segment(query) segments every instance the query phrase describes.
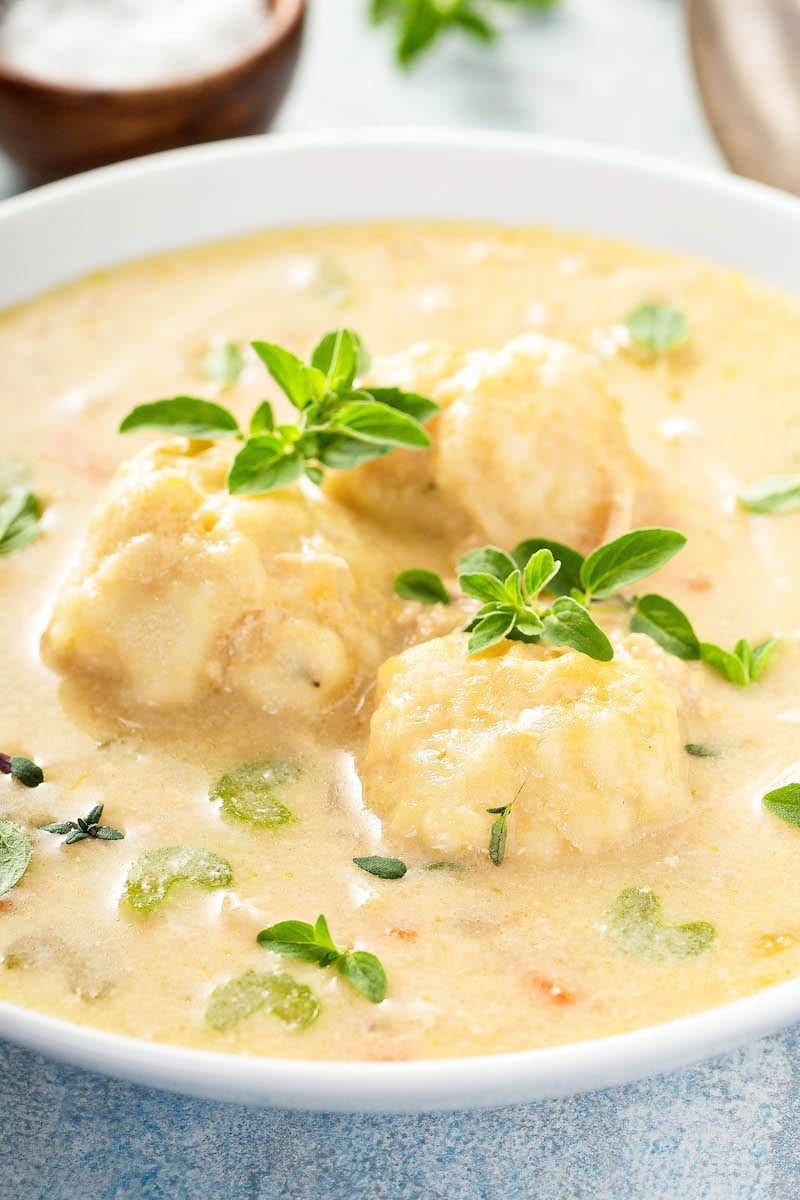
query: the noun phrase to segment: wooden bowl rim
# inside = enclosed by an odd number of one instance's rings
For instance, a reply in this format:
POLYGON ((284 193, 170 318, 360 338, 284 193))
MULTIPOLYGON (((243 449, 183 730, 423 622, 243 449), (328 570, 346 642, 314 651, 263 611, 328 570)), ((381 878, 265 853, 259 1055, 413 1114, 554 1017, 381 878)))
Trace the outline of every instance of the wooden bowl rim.
POLYGON ((182 95, 190 96, 212 85, 233 84, 240 75, 265 62, 295 31, 305 16, 308 0, 265 0, 272 11, 264 33, 244 54, 220 67, 190 76, 182 76, 170 82, 144 86, 82 86, 56 82, 16 70, 0 61, 0 86, 9 84, 33 94, 55 100, 85 101, 89 99, 141 102, 164 101, 173 102, 182 95))

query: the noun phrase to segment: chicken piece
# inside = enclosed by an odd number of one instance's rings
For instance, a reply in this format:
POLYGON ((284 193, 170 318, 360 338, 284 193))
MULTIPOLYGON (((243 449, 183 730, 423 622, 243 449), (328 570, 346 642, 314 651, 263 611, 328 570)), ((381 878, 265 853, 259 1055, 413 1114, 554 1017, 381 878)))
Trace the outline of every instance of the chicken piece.
POLYGON ((389 625, 390 571, 360 537, 351 517, 311 486, 302 484, 257 498, 229 496, 225 483, 233 448, 221 445, 198 452, 182 440, 150 447, 122 466, 90 527, 83 554, 57 602, 43 640, 44 659, 61 673, 107 680, 123 707, 190 705, 212 687, 232 692, 266 711, 311 714, 323 711, 374 671, 387 650, 381 639, 389 625))
POLYGON ((375 363, 371 380, 428 394, 443 411, 425 426, 432 439, 431 451, 422 453, 399 450, 332 481, 331 493, 387 522, 432 532, 446 531, 451 538, 470 536, 508 548, 534 535, 565 542, 585 552, 628 528, 638 468, 629 445, 620 401, 608 391, 602 367, 593 359, 567 343, 528 332, 498 350, 480 349, 464 355, 440 343, 421 343, 375 363))
POLYGON ((468 355, 463 368, 436 389, 435 398, 443 408, 436 437, 434 478, 444 498, 464 509, 484 538, 507 549, 532 535, 554 539, 586 552, 629 527, 636 472, 635 461, 627 439, 621 404, 606 386, 603 370, 593 359, 567 343, 526 333, 499 350, 478 350, 468 355))
POLYGON ((487 850, 493 816, 486 811, 514 802, 509 822, 508 853, 547 861, 569 848, 590 856, 630 843, 688 813, 691 805, 687 762, 676 706, 651 665, 620 650, 610 663, 600 663, 574 651, 507 642, 482 655, 468 656, 466 636, 453 634, 414 647, 387 661, 381 669, 363 772, 366 804, 387 822, 391 837, 411 839, 424 851, 445 855, 487 850))

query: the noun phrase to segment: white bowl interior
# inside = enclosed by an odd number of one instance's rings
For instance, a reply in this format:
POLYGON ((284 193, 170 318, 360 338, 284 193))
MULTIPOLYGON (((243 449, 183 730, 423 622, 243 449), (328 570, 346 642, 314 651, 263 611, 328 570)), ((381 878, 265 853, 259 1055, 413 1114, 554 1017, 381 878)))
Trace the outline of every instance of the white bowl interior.
MULTIPOLYGON (((617 237, 695 254, 754 274, 768 282, 800 293, 800 202, 761 187, 608 150, 508 135, 381 133, 320 138, 257 138, 174 152, 76 177, 0 205, 0 310, 65 281, 138 257, 270 227, 395 218, 473 218, 512 224, 543 223, 617 237)), ((499 1104, 556 1095, 616 1083, 718 1053, 800 1017, 799 981, 778 986, 723 1007, 653 1028, 581 1044, 482 1058, 404 1063, 313 1063, 243 1058, 147 1043, 99 1032, 0 1003, 0 1035, 78 1064, 151 1084, 224 1099, 325 1109, 405 1110, 499 1104)))

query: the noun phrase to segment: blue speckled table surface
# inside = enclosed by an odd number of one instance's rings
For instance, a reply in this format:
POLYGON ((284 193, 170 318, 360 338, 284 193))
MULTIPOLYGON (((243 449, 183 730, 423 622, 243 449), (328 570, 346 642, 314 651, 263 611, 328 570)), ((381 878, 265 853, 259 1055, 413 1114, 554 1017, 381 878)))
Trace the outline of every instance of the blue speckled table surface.
MULTIPOLYGON (((793 1031, 677 1074, 585 1096, 481 1113, 391 1117, 319 1115, 242 1108, 173 1096, 94 1076, 0 1043, 0 1112, 4 1134, 0 1156, 0 1200, 441 1200, 797 1200, 800 1195, 800 1140, 796 1135, 800 1082, 800 1032, 793 1031)), ((367 0, 314 0, 303 62, 279 124, 283 130, 398 123, 517 128, 616 142, 711 166, 719 162, 697 106, 684 53, 678 0, 564 0, 559 17, 526 23, 491 55, 464 45, 446 47, 408 77, 392 69, 381 35, 362 20, 367 0)), ((14 174, 0 159, 0 196, 15 190, 14 174)))

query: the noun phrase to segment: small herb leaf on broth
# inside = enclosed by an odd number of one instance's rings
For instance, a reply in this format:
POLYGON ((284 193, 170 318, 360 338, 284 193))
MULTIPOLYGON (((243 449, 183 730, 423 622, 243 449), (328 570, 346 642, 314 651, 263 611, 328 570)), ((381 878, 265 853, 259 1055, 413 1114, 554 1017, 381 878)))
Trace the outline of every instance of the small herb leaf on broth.
POLYGON ((593 551, 583 562, 580 572, 581 587, 587 599, 601 600, 657 571, 685 546, 687 538, 677 530, 653 527, 630 531, 593 551))
POLYGON ((760 514, 776 514, 792 512, 800 508, 800 474, 778 477, 769 477, 747 487, 737 497, 740 506, 751 513, 760 514))
POLYGON ((320 1012, 319 1000, 310 988, 283 972, 259 972, 250 970, 216 987, 209 998, 205 1019, 208 1027, 220 1032, 228 1031, 245 1019, 264 1009, 292 1029, 304 1029, 316 1020, 320 1012))
POLYGON ((26 834, 14 824, 8 821, 0 821, 0 896, 4 895, 21 879, 28 867, 32 854, 32 847, 26 834))
POLYGON ((705 758, 719 757, 719 751, 708 745, 703 743, 685 743, 684 748, 685 752, 694 757, 705 758))
POLYGON ((10 775, 16 780, 28 788, 38 787, 44 780, 44 774, 40 766, 27 757, 18 755, 9 755, 0 753, 0 773, 10 775))
POLYGON ((213 440, 221 437, 240 436, 239 426, 235 416, 222 406, 201 398, 182 395, 171 398, 159 400, 136 407, 124 418, 119 427, 119 433, 129 433, 144 430, 156 430, 170 434, 203 440, 213 440))
POLYGON ((648 302, 641 305, 627 316, 625 323, 633 343, 638 347, 656 355, 667 354, 679 348, 687 342, 689 334, 688 325, 683 310, 673 305, 648 302))
POLYGON ((381 879, 390 880, 402 878, 407 872, 406 864, 401 859, 376 856, 366 856, 364 857, 356 857, 352 861, 358 868, 381 879))
POLYGON ((775 816, 788 823, 800 827, 800 783, 789 783, 771 791, 764 795, 762 802, 763 806, 775 816))
POLYGON ((281 798, 287 789, 300 778, 300 768, 293 762, 286 760, 265 760, 242 765, 222 776, 213 787, 209 797, 212 802, 220 801, 222 814, 232 818, 266 828, 274 828, 291 822, 294 816, 281 798))
POLYGON ((489 814, 497 816, 490 830, 489 853, 490 859, 495 866, 500 866, 504 859, 507 845, 508 831, 508 820, 515 803, 527 782, 527 777, 520 785, 517 791, 509 803, 503 806, 490 808, 486 810, 489 814))
POLYGON ((388 986, 385 971, 379 960, 371 953, 359 950, 341 948, 333 942, 324 916, 320 914, 315 924, 293 920, 281 922, 261 931, 257 937, 257 944, 280 955, 315 964, 321 969, 332 966, 372 1003, 380 1003, 387 996, 388 986))
POLYGON ((669 926, 661 919, 661 903, 648 887, 628 887, 618 896, 609 915, 608 933, 616 948, 626 954, 644 961, 661 962, 696 957, 710 948, 716 936, 714 926, 704 920, 669 926))
POLYGON ((164 846, 147 851, 134 861, 129 870, 123 895, 128 904, 137 911, 150 912, 163 902, 171 888, 180 883, 185 883, 208 890, 227 887, 232 883, 233 875, 230 863, 213 852, 182 846, 164 846))
POLYGON ((38 536, 40 529, 41 508, 36 496, 30 491, 23 489, 15 489, 0 497, 0 555, 10 554, 22 550, 32 543, 38 536))
POLYGON ((650 637, 667 652, 685 660, 699 659, 722 675, 730 683, 744 687, 756 682, 763 676, 780 642, 779 638, 773 637, 755 646, 742 637, 730 652, 715 643, 700 642, 688 617, 671 601, 662 596, 650 594, 634 600, 634 611, 630 624, 631 631, 645 634, 650 637))
POLYGON ((386 998, 388 987, 385 970, 377 957, 368 951, 354 950, 343 955, 336 961, 336 968, 340 975, 345 979, 372 1003, 379 1004, 386 998))
POLYGON ((700 643, 688 618, 673 602, 662 596, 655 594, 648 594, 635 600, 635 611, 630 622, 630 631, 644 634, 650 637, 668 653, 685 660, 698 660, 701 655, 700 643))
POLYGON ((203 375, 208 379, 224 388, 232 387, 238 380, 244 368, 245 362, 241 348, 237 342, 227 341, 221 345, 212 347, 205 356, 201 365, 203 375))
POLYGON ((440 576, 433 571, 412 568, 399 573, 394 580, 394 592, 401 598, 415 601, 429 605, 440 603, 447 605, 452 601, 440 576))

